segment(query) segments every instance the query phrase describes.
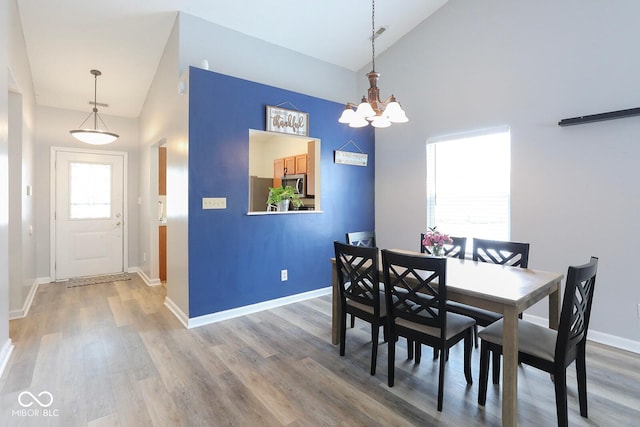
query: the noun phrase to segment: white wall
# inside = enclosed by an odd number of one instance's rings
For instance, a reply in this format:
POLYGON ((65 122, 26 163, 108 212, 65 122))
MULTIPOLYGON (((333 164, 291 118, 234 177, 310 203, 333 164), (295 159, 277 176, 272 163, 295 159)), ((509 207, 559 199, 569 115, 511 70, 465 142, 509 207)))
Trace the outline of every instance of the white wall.
POLYGON ((129 233, 128 252, 128 266, 138 266, 138 251, 137 228, 139 207, 137 203, 138 193, 138 121, 134 119, 122 118, 99 113, 109 129, 119 134, 120 138, 113 143, 101 146, 91 146, 77 140, 70 135, 69 130, 78 127, 90 111, 81 112, 41 106, 36 107, 36 118, 37 124, 35 136, 35 177, 34 192, 36 205, 37 257, 37 277, 42 279, 52 277, 50 270, 50 173, 50 146, 128 152, 128 202, 127 200, 129 233))
MULTIPOLYGON (((376 131, 376 229, 381 247, 417 248, 418 234, 426 228, 425 141, 430 137, 500 125, 510 125, 512 140, 511 240, 531 242, 530 267, 566 273, 567 266, 587 262, 591 254, 601 258, 590 331, 619 338, 619 345, 640 349, 639 276, 634 267, 640 230, 636 220, 640 204, 640 170, 636 165, 640 154, 640 117, 559 128, 559 119, 640 106, 638 94, 640 58, 634 54, 640 34, 637 18, 640 14, 640 1, 624 0, 613 2, 532 0, 487 0, 480 2, 452 0, 376 60, 384 97, 392 90, 405 109, 411 122, 376 131), (402 187, 403 197, 397 198, 397 189, 402 187)), ((527 312, 546 317, 546 302, 527 312)))
MULTIPOLYGON (((152 279, 158 279, 158 205, 157 201, 158 177, 158 146, 164 144, 167 149, 167 193, 166 198, 167 226, 167 297, 184 315, 188 316, 188 143, 188 85, 184 86, 186 91, 183 95, 178 92, 178 83, 181 77, 178 62, 178 54, 180 23, 178 17, 170 35, 142 110, 140 118, 140 160, 138 164, 140 176, 140 193, 142 197, 142 207, 140 211, 139 227, 140 261, 143 261, 143 253, 147 253, 147 261, 141 263, 141 269, 152 279)), ((188 73, 181 78, 188 83, 188 73)))
MULTIPOLYGON (((220 73, 317 97, 342 103, 359 99, 355 90, 357 86, 355 72, 333 65, 231 30, 190 15, 181 13, 180 54, 180 71, 184 70, 190 66, 200 66, 203 59, 207 59, 210 70, 220 73)), ((285 18, 282 25, 286 25, 285 18)))
POLYGON ((8 255, 8 204, 9 200, 8 191, 8 139, 7 135, 8 123, 8 75, 9 25, 9 15, 14 20, 16 16, 9 6, 9 2, 0 2, 0 376, 13 349, 9 335, 9 289, 8 272, 9 268, 8 255))
POLYGON ((20 21, 17 17, 18 11, 15 2, 10 2, 11 14, 17 18, 10 21, 9 66, 10 70, 9 117, 9 183, 10 199, 9 203, 10 253, 10 317, 23 317, 28 307, 30 292, 35 291, 36 279, 36 236, 34 211, 35 199, 33 195, 27 195, 27 185, 33 189, 34 179, 34 152, 35 98, 31 77, 30 63, 27 57, 24 38, 20 21))

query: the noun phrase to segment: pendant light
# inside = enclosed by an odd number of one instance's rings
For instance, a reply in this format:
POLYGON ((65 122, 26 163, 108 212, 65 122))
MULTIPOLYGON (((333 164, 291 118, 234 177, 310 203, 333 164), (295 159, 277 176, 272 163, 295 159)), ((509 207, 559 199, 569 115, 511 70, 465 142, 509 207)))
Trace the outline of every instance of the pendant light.
POLYGON ((115 141, 119 136, 118 134, 104 130, 99 130, 97 126, 98 118, 105 128, 107 127, 102 118, 98 115, 97 102, 97 77, 103 74, 98 70, 93 69, 89 71, 94 77, 94 98, 92 111, 81 124, 79 129, 71 130, 70 133, 77 139, 85 143, 93 145, 104 145, 115 141), (94 123, 93 129, 82 129, 82 127, 87 120, 91 117, 92 114, 94 123))
POLYGON ((375 127, 387 127, 394 123, 402 123, 409 122, 406 114, 394 96, 392 95, 382 102, 380 99, 380 92, 377 83, 380 74, 375 71, 375 0, 372 0, 372 34, 371 38, 372 50, 372 71, 367 74, 370 86, 368 90, 367 97, 363 97, 359 105, 352 103, 347 103, 343 112, 338 121, 347 124, 351 127, 363 127, 370 124, 375 127))

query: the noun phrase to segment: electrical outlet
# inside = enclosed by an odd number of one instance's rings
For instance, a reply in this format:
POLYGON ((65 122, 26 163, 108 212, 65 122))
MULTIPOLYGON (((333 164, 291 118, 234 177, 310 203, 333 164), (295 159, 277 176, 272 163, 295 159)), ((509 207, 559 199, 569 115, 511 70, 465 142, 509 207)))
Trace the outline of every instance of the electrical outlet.
POLYGON ((286 270, 281 270, 281 281, 287 281, 288 279, 288 270, 284 269, 286 270))
POLYGON ((640 319, 640 304, 638 304, 638 319, 640 319))
POLYGON ((147 256, 146 252, 143 252, 143 261, 146 261, 147 260, 147 256))
POLYGON ((209 209, 226 209, 226 199, 225 197, 219 198, 209 198, 203 197, 202 200, 202 209, 206 210, 209 209))

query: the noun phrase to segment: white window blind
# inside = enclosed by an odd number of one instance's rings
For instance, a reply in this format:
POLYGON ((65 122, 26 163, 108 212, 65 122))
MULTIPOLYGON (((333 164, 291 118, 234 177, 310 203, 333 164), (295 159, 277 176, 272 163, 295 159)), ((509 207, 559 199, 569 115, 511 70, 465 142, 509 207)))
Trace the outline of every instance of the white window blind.
MULTIPOLYGON (((500 240, 509 240, 510 232, 510 133, 507 126, 468 134, 457 135, 427 141, 427 225, 450 235, 469 238, 473 237, 500 240)), ((472 248, 468 242, 468 252, 472 248)))

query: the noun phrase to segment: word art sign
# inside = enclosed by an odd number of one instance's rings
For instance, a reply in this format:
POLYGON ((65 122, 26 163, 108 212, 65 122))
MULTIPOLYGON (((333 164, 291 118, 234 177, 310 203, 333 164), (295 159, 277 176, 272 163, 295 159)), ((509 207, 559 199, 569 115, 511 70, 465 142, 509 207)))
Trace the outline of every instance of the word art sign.
POLYGON ((336 164, 340 164, 360 166, 367 166, 368 156, 367 154, 353 152, 334 150, 334 161, 336 164))
POLYGON ((266 106, 266 131, 270 131, 303 136, 308 136, 309 132, 308 123, 308 118, 309 114, 297 111, 285 109, 278 107, 270 106, 266 106))

